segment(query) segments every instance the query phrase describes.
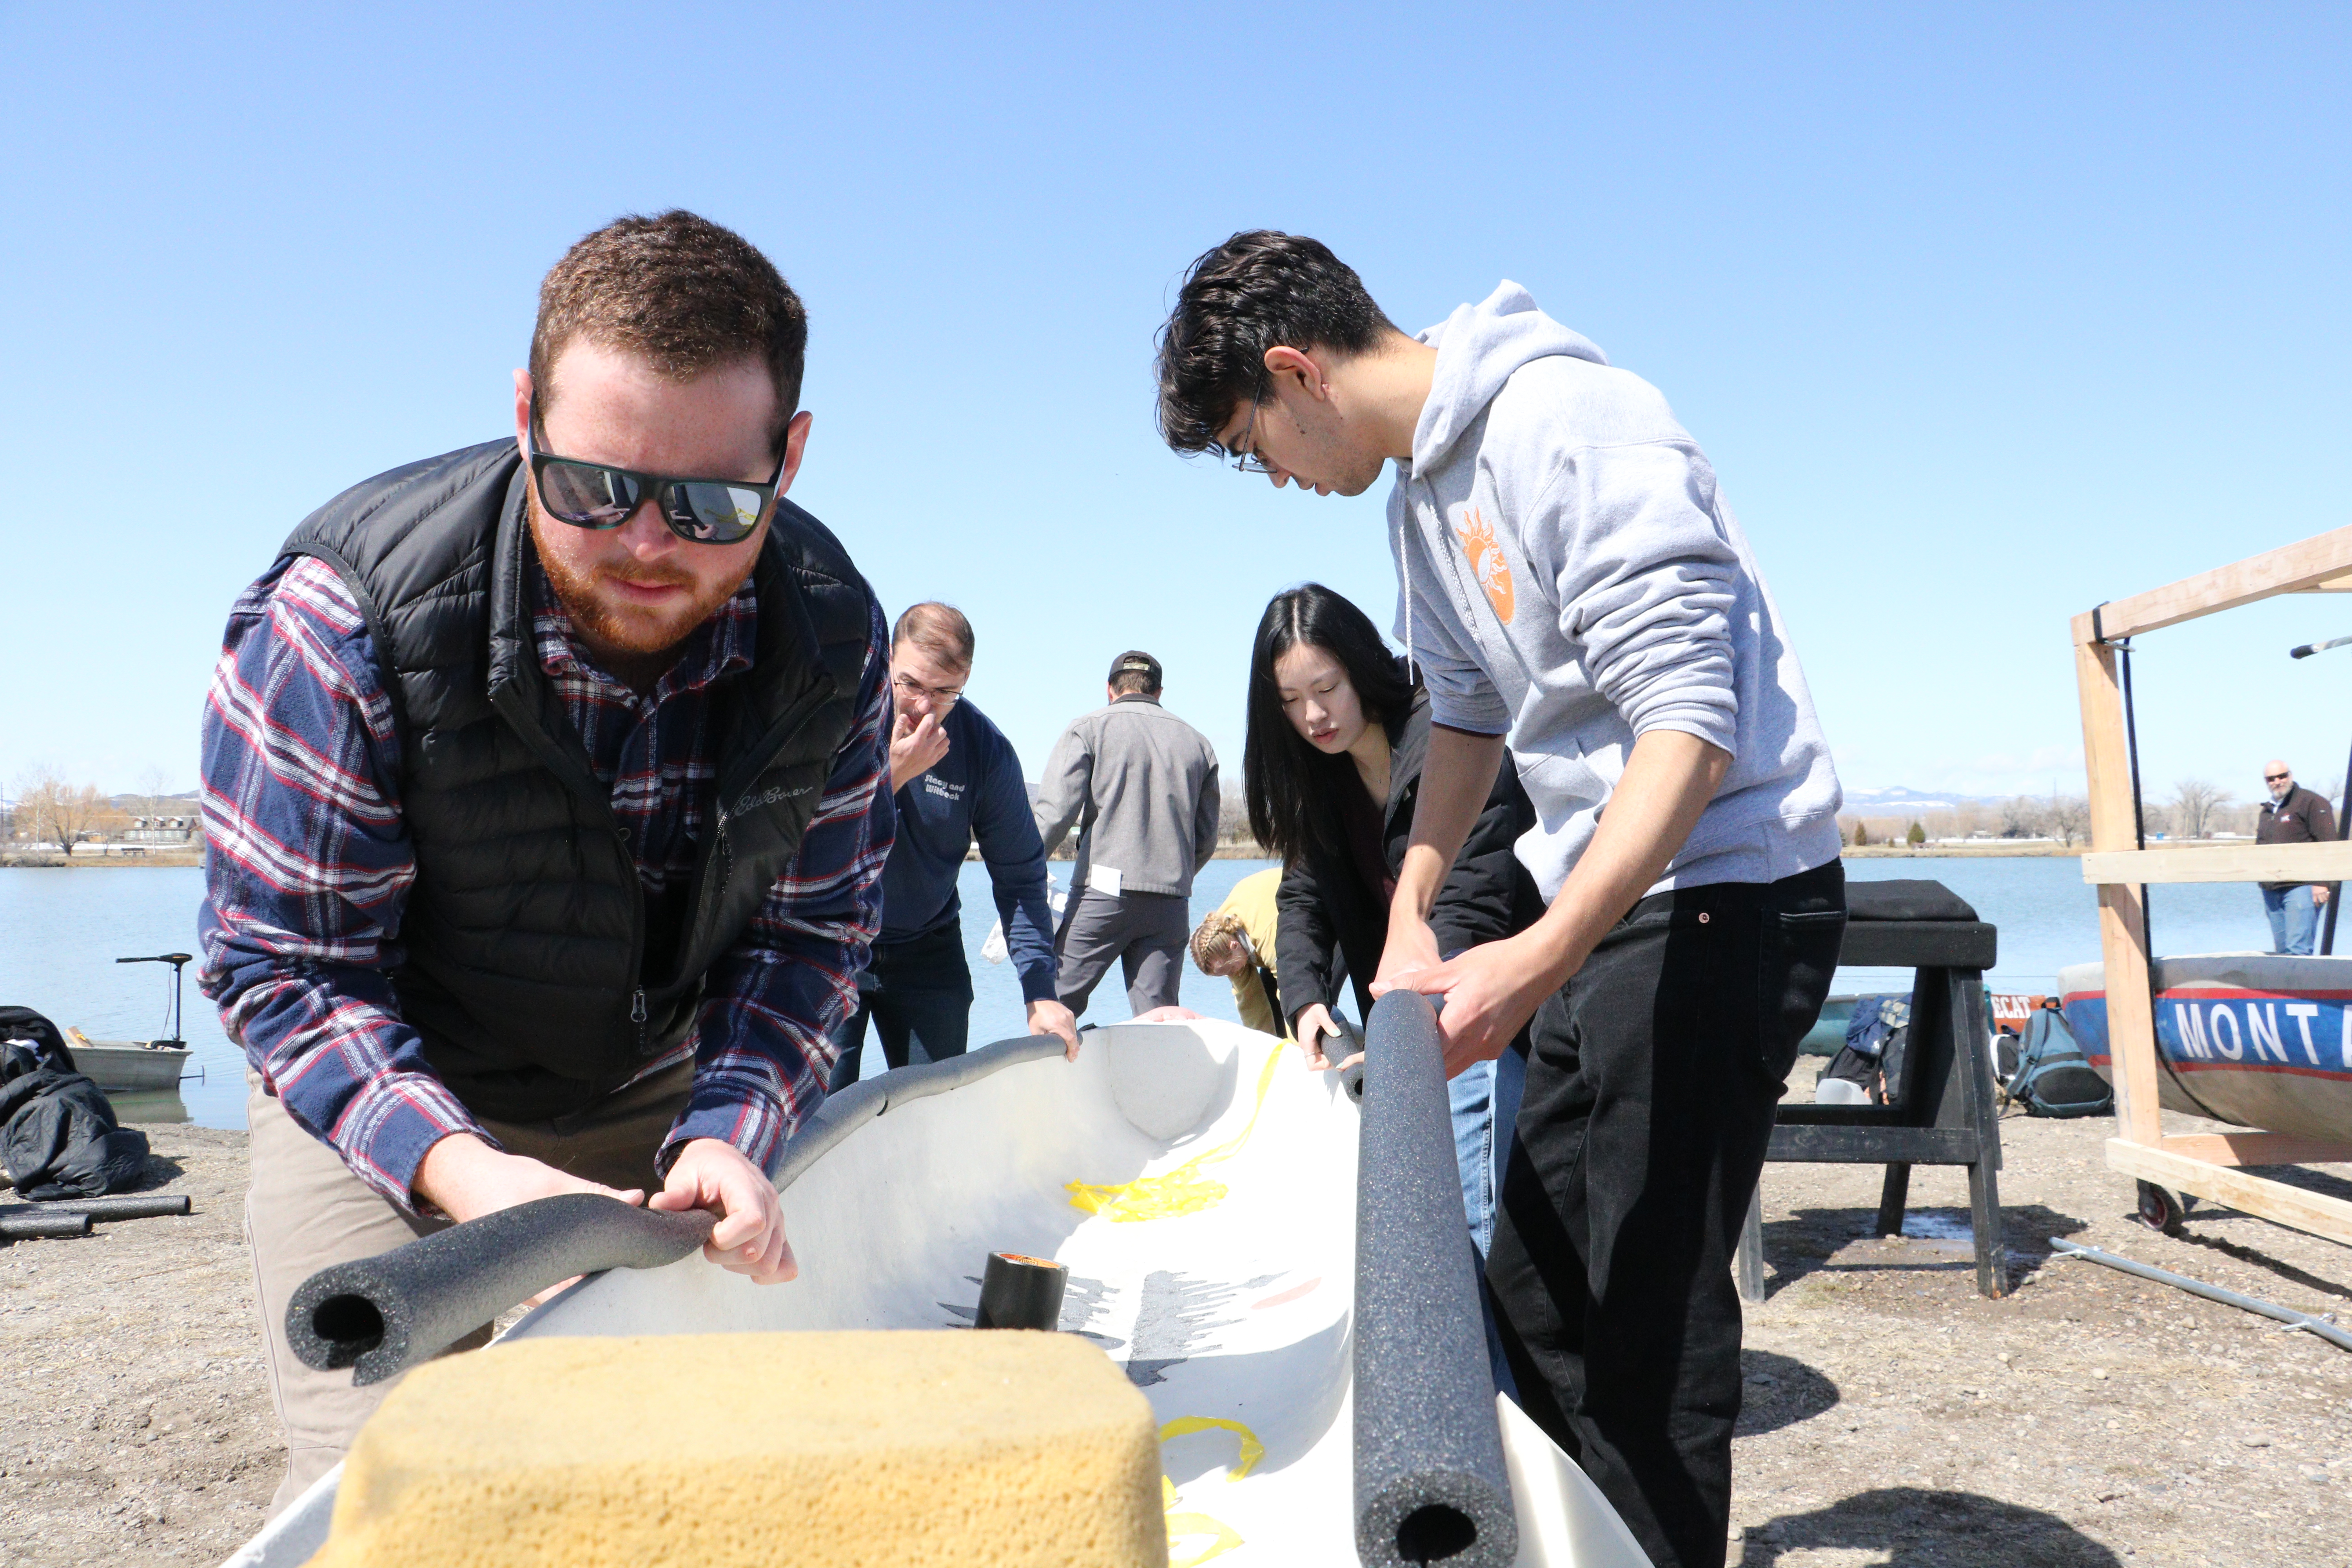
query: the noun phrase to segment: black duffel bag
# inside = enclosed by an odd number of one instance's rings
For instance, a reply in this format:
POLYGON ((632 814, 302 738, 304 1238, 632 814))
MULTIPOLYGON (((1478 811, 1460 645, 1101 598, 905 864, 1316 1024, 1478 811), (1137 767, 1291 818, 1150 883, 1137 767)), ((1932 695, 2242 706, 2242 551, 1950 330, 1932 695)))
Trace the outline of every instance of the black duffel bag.
POLYGON ((54 1025, 28 1008, 0 1009, 0 1162, 21 1197, 37 1201, 97 1196, 135 1186, 144 1175, 150 1146, 144 1132, 121 1127, 103 1091, 88 1077, 73 1070, 54 1025))

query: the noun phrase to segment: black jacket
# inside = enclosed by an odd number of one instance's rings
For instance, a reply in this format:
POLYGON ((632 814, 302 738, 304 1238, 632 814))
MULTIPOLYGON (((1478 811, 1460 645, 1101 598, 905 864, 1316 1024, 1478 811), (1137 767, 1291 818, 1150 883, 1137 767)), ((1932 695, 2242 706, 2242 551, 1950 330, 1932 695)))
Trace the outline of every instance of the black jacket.
MULTIPOLYGON (((2328 798, 2297 784, 2283 800, 2263 802, 2256 830, 2256 843, 2263 845, 2333 841, 2338 837, 2333 811, 2328 798)), ((2266 890, 2278 890, 2302 885, 2295 883, 2263 883, 2266 890)))
MULTIPOLYGON (((1379 889, 1366 887, 1351 858, 1337 861, 1310 849, 1285 868, 1278 893, 1277 978, 1284 1018, 1294 1024, 1302 1008, 1336 1002, 1335 953, 1342 956, 1363 1016, 1370 1011, 1370 991, 1387 937, 1388 906, 1379 889)), ((1441 952, 1446 955, 1522 931, 1542 914, 1543 902, 1531 877, 1515 857, 1515 840, 1535 825, 1535 815, 1507 751, 1484 810, 1475 821, 1432 910, 1430 922, 1441 952)), ((1397 875, 1410 837, 1431 728, 1428 699, 1423 695, 1401 725, 1392 727, 1390 791, 1383 817, 1383 852, 1389 875, 1397 875)))
POLYGON ((321 558, 345 580, 365 614, 399 733, 399 794, 418 869, 399 933, 405 957, 392 975, 404 1019, 421 1032, 426 1063, 473 1110, 502 1121, 538 1121, 571 1114, 626 1082, 693 1027, 707 968, 731 945, 793 858, 850 728, 877 614, 871 592, 830 532, 782 500, 752 573, 759 609, 752 669, 724 680, 713 701, 719 810, 704 837, 687 900, 667 924, 647 909, 629 841, 536 654, 527 595, 525 474, 511 437, 392 470, 338 497, 294 531, 282 553, 321 558))

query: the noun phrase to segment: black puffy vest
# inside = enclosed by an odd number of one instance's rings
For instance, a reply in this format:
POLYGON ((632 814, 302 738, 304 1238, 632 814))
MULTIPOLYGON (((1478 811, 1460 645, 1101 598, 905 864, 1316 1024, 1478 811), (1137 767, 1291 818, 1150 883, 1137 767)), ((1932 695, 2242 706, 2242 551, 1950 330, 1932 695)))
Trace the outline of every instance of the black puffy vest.
POLYGON ((300 524, 282 549, 331 564, 360 600, 393 704, 401 749, 397 787, 418 870, 397 936, 406 951, 393 976, 403 1016, 421 1032, 429 1067, 478 1115, 532 1121, 572 1113, 625 1082, 691 1029, 708 969, 735 941, 797 850, 854 716, 874 615, 872 594, 832 533, 799 508, 781 500, 752 576, 759 607, 754 666, 713 686, 718 797, 674 931, 652 931, 629 841, 536 654, 527 596, 526 472, 509 438, 400 468, 348 489, 300 524))

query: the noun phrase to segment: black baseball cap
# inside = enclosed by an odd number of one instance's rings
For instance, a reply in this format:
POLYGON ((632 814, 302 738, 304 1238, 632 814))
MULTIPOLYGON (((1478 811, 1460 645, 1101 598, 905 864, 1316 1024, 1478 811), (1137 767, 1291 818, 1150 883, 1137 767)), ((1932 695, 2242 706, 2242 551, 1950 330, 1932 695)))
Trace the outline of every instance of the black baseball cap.
POLYGON ((1156 690, 1164 684, 1160 662, 1147 653, 1131 649, 1121 654, 1114 660, 1106 681, 1114 684, 1123 673, 1139 673, 1146 675, 1150 689, 1156 690))

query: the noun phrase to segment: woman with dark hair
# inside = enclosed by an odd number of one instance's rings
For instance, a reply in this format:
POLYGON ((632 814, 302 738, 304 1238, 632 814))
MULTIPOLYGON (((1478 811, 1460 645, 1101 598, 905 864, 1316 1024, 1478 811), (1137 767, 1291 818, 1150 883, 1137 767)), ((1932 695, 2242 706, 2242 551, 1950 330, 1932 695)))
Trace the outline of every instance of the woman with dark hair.
MULTIPOLYGON (((1430 730, 1429 700, 1360 607, 1320 584, 1308 584, 1276 595, 1261 620, 1252 654, 1244 774, 1253 832, 1283 860, 1276 967, 1283 1013, 1314 1068, 1331 1065, 1323 1041, 1340 1037, 1333 1015, 1343 963, 1364 1016, 1387 935, 1389 907, 1411 831, 1430 730)), ((1430 926, 1445 955, 1514 934, 1543 913, 1540 895, 1513 851, 1516 839, 1534 824, 1533 811, 1507 755, 1488 797, 1430 914, 1430 926)), ((1494 1202, 1524 1063, 1508 1050, 1498 1063, 1477 1063, 1449 1085, 1466 1212, 1482 1257, 1491 1237, 1494 1202)))

